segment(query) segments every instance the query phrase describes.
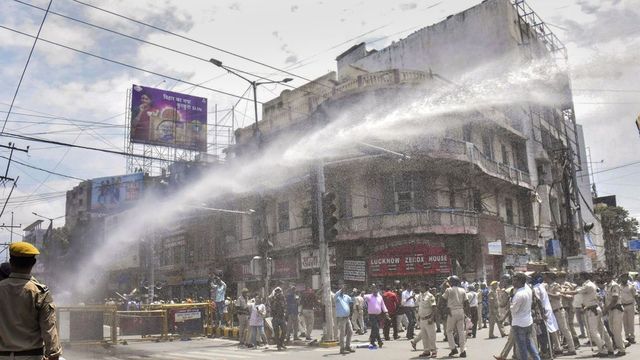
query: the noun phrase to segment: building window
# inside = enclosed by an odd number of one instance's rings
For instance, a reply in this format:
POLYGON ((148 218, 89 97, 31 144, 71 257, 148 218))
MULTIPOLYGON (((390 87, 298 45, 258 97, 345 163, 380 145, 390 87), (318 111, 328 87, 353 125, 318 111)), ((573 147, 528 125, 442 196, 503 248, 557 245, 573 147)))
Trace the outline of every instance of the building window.
POLYGON ((482 139, 483 153, 487 158, 492 159, 494 158, 493 154, 493 150, 491 136, 488 134, 483 134, 482 139))
POLYGON ((348 185, 343 185, 337 189, 336 194, 337 192, 337 203, 338 217, 342 219, 343 218, 348 218, 352 217, 350 193, 348 185))
POLYGON ((506 222, 509 224, 514 224, 513 202, 513 200, 509 198, 505 198, 505 210, 506 222))
POLYGON ((282 202, 278 203, 277 210, 278 228, 278 232, 282 232, 290 230, 289 229, 290 224, 289 221, 289 201, 284 201, 286 202, 282 202))
POLYGON ((312 214, 311 210, 310 205, 307 204, 306 206, 302 208, 302 214, 301 212, 302 222, 302 226, 310 226, 312 221, 312 214))
POLYGON ((404 172, 385 178, 384 182, 383 203, 384 213, 401 213, 419 210, 424 210, 435 204, 435 193, 427 191, 426 187, 433 184, 434 179, 429 177, 424 172, 404 172))
POLYGON ((509 159, 508 158, 508 154, 506 146, 503 144, 501 144, 502 162, 503 164, 510 165, 509 159))

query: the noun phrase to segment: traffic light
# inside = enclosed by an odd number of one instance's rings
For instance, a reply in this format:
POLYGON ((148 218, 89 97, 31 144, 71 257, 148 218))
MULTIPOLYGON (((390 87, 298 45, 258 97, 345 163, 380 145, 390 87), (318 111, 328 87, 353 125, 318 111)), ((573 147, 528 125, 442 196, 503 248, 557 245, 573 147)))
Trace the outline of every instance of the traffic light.
POLYGON ((322 195, 322 201, 323 217, 324 233, 325 239, 327 242, 335 239, 337 235, 338 231, 335 227, 338 221, 337 217, 335 215, 337 208, 335 204, 336 196, 334 192, 328 192, 322 195))

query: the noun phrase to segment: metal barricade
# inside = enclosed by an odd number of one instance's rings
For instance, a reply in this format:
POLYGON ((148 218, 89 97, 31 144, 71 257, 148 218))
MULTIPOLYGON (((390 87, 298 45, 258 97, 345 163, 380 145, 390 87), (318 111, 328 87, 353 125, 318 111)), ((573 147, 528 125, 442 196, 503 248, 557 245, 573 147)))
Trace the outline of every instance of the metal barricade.
POLYGON ((162 339, 166 338, 168 334, 167 317, 165 310, 141 310, 137 311, 117 311, 117 322, 120 337, 128 340, 147 339, 162 339))
POLYGON ((62 307, 56 307, 57 323, 58 331, 61 342, 66 343, 117 343, 118 337, 116 307, 112 306, 96 305, 90 306, 62 307))

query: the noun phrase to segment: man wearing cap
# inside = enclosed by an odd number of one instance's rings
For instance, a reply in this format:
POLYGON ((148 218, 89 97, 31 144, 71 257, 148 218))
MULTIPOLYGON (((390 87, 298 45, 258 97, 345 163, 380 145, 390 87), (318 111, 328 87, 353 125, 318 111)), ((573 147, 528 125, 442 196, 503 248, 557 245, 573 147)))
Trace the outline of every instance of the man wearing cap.
POLYGON ((465 317, 465 307, 468 307, 468 302, 464 288, 462 288, 459 278, 455 275, 450 277, 448 281, 451 286, 443 293, 443 298, 447 303, 448 312, 447 325, 447 337, 450 349, 449 358, 459 353, 459 357, 463 358, 467 357, 465 344, 466 340, 466 334, 464 321, 465 317), (454 331, 457 332, 459 339, 460 351, 456 346, 454 338, 454 331))
POLYGON ((635 345, 635 329, 634 323, 636 303, 635 296, 636 298, 636 292, 635 288, 629 279, 629 275, 626 273, 619 276, 620 286, 620 300, 624 310, 623 315, 623 322, 625 337, 628 342, 635 345))
POLYGON ((20 242, 10 245, 10 257, 11 273, 7 279, 0 281, 0 312, 1 316, 0 327, 0 359, 33 360, 40 360, 44 357, 48 360, 58 360, 62 352, 56 325, 55 307, 49 289, 35 280, 31 275, 31 271, 36 262, 35 256, 39 254, 39 250, 27 242, 20 242))
POLYGON ((418 336, 411 340, 411 345, 414 350, 416 350, 416 346, 419 341, 422 340, 423 346, 423 353, 418 357, 430 357, 437 358, 436 337, 435 315, 436 311, 436 299, 434 295, 429 292, 429 288, 426 283, 421 284, 420 292, 415 299, 418 306, 418 318, 420 329, 418 336))
POLYGON ((571 332, 567 323, 567 318, 565 309, 562 304, 562 285, 558 283, 556 273, 551 272, 546 274, 547 280, 550 283, 548 292, 547 292, 552 310, 557 322, 558 327, 564 338, 567 343, 568 353, 565 355, 576 355, 575 346, 571 332))

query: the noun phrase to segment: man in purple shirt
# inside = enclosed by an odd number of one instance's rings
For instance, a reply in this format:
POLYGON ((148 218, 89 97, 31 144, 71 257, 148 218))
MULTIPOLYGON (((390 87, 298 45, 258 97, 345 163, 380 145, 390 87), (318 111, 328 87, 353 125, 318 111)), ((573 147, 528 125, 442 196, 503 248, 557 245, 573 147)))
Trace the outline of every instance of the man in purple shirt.
POLYGON ((384 346, 380 334, 380 321, 384 318, 390 319, 382 296, 379 292, 379 287, 373 283, 370 288, 370 293, 364 295, 364 299, 367 304, 368 311, 371 328, 371 330, 369 339, 371 344, 375 346, 376 340, 379 347, 384 346))

